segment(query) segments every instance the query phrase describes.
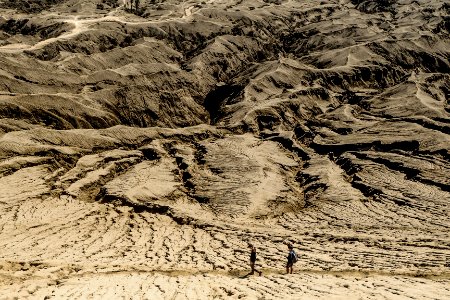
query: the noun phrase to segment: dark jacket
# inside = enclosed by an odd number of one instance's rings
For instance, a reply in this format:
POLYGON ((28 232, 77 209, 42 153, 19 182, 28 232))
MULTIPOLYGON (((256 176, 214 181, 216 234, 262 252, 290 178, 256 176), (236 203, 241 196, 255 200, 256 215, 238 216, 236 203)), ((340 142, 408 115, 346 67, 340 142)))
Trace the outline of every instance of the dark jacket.
POLYGON ((250 256, 250 260, 251 262, 255 262, 256 260, 256 248, 252 248, 250 256))
POLYGON ((288 256, 287 255, 288 263, 293 263, 295 255, 295 253, 293 249, 291 251, 290 249, 288 256))

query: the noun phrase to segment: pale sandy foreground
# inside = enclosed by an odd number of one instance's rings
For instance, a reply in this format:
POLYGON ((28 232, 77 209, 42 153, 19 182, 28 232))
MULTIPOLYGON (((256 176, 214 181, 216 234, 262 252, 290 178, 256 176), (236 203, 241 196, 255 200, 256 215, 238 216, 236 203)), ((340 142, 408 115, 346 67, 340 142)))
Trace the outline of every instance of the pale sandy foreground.
POLYGON ((288 276, 276 274, 271 274, 260 277, 244 278, 237 275, 204 272, 196 275, 185 272, 169 272, 165 274, 141 271, 127 272, 99 272, 67 276, 67 279, 55 281, 47 279, 35 280, 5 287, 0 290, 3 294, 2 299, 156 299, 448 299, 449 291, 449 280, 439 279, 426 279, 397 276, 346 274, 342 275, 336 274, 305 273, 288 276), (4 295, 15 295, 14 297, 4 295))

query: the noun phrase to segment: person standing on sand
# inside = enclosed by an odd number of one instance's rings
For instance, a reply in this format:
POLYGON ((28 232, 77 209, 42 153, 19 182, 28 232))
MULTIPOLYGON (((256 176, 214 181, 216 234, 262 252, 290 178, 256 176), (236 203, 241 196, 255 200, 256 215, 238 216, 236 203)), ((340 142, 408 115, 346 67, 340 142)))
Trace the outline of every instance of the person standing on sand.
POLYGON ((288 246, 289 252, 287 257, 286 274, 292 274, 293 272, 293 264, 298 260, 297 255, 293 249, 292 243, 287 245, 288 246))
POLYGON ((251 248, 250 259, 250 263, 251 271, 250 275, 253 275, 255 271, 256 271, 260 274, 258 275, 261 276, 262 272, 255 269, 256 257, 256 247, 253 246, 253 244, 248 244, 248 247, 251 248))

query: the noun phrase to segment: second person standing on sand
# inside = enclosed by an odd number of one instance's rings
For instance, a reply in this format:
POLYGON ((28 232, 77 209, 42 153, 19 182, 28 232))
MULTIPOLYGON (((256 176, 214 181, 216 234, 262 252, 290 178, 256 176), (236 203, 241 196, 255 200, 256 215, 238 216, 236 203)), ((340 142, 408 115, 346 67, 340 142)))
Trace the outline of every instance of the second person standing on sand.
POLYGON ((292 243, 287 245, 288 246, 289 252, 287 257, 286 274, 292 274, 293 272, 293 267, 294 263, 296 263, 298 259, 297 255, 293 249, 292 243))

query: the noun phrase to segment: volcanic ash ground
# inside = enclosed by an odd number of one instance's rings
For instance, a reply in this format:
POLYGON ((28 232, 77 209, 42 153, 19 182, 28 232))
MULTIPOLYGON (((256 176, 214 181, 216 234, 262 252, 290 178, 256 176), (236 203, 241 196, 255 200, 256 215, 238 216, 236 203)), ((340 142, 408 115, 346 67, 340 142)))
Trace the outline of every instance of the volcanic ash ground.
POLYGON ((333 0, 325 1, 281 0, 139 1, 139 7, 129 1, 103 0, 0 0, 0 299, 450 299, 450 33, 450 4, 439 0, 333 0), (255 244, 262 276, 250 275, 248 242, 255 244), (292 275, 284 275, 289 241, 300 256, 292 275))

